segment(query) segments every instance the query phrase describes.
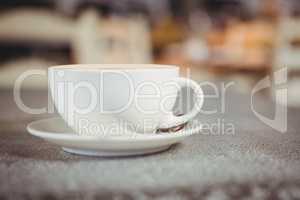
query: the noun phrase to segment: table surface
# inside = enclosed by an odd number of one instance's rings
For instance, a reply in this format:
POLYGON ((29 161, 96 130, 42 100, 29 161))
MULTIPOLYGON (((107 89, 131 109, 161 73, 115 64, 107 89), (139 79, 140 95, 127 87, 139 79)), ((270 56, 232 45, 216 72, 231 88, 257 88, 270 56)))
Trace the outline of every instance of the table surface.
MULTIPOLYGON (((253 113, 250 108, 250 95, 229 91, 225 97, 225 102, 222 106, 222 98, 206 98, 204 108, 209 109, 217 108, 217 114, 198 114, 197 119, 201 123, 215 126, 214 130, 204 131, 188 138, 181 143, 164 152, 145 156, 114 158, 88 157, 73 155, 62 151, 59 147, 28 134, 25 128, 28 123, 34 120, 49 117, 50 114, 30 115, 23 112, 14 104, 12 91, 0 91, 0 108, 0 197, 38 199, 42 198, 87 199, 99 198, 108 199, 194 199, 235 199, 243 197, 260 199, 265 198, 300 198, 300 125, 299 121, 300 113, 299 109, 288 109, 288 130, 285 134, 274 130, 260 121, 253 113), (233 125, 233 131, 227 132, 218 131, 222 125, 233 125)), ((47 93, 43 91, 26 91, 21 95, 26 104, 37 107, 47 105, 47 93)), ((273 103, 264 97, 258 96, 255 101, 256 110, 265 115, 272 116, 274 112, 273 103)), ((212 91, 205 90, 206 95, 212 91)))

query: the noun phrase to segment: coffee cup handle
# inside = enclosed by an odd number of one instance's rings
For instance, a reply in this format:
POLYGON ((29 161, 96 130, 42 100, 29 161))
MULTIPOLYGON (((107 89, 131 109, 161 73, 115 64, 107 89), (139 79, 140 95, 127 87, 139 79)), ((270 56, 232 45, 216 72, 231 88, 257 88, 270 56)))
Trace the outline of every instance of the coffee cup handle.
POLYGON ((193 107, 188 113, 178 116, 174 115, 173 113, 169 115, 162 119, 162 121, 159 126, 159 129, 166 129, 178 126, 186 123, 197 115, 200 111, 204 101, 204 96, 203 91, 197 82, 194 81, 190 79, 184 78, 177 78, 173 80, 175 81, 174 82, 178 84, 180 88, 186 87, 191 88, 194 92, 195 97, 196 95, 196 100, 193 107))

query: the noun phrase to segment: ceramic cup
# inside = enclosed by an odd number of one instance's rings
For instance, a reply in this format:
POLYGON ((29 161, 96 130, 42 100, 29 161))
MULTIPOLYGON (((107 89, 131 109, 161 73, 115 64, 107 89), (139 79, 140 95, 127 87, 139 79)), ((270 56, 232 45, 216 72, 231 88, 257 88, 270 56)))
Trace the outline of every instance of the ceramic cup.
POLYGON ((53 66, 48 69, 49 88, 51 93, 52 98, 58 112, 67 124, 79 134, 86 135, 112 134, 125 127, 129 127, 140 133, 154 133, 157 129, 168 128, 176 126, 185 123, 193 118, 201 109, 203 102, 203 92, 199 85, 193 80, 179 77, 179 67, 169 65, 135 64, 118 64, 114 65, 102 64, 83 64, 81 65, 75 65, 53 66), (183 87, 190 87, 194 92, 195 99, 193 108, 186 114, 179 116, 175 116, 172 111, 179 91, 183 87))

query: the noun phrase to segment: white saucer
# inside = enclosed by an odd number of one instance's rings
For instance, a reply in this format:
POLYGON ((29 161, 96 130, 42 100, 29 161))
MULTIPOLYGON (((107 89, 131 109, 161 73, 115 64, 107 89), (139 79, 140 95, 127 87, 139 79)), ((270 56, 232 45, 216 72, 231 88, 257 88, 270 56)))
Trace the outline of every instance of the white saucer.
POLYGON ((186 127, 179 131, 174 133, 148 134, 137 134, 125 136, 101 137, 76 135, 65 123, 62 119, 57 117, 58 118, 52 118, 35 121, 29 124, 27 127, 28 132, 35 136, 39 137, 45 140, 58 145, 61 146, 64 151, 81 155, 100 156, 120 156, 141 155, 159 152, 168 149, 173 144, 180 142, 185 138, 201 130, 201 126, 191 129, 186 128, 186 127))

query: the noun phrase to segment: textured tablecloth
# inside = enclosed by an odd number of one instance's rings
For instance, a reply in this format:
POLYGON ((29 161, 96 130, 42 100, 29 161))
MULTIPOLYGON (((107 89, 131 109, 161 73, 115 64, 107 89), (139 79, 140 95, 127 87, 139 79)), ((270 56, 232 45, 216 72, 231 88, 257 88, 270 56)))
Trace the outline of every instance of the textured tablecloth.
MULTIPOLYGON (((200 114, 196 119, 207 124, 218 124, 220 119, 224 125, 232 123, 234 127, 234 134, 220 133, 216 131, 199 133, 186 139, 181 143, 164 152, 145 156, 114 158, 86 157, 69 154, 62 151, 59 147, 29 135, 25 129, 27 123, 33 120, 48 117, 48 115, 28 115, 16 108, 11 91, 1 91, 0 140, 0 198, 53 199, 59 198, 70 199, 190 199, 255 199, 300 199, 300 111, 295 109, 288 109, 288 133, 279 133, 266 125, 256 118, 250 108, 250 95, 242 95, 235 92, 230 92, 226 94, 225 113, 221 109, 221 99, 205 99, 205 108, 210 109, 215 107, 219 110, 217 114, 206 115, 200 114)), ((26 91, 22 96, 29 105, 41 106, 45 104, 47 97, 45 92, 34 92, 26 91)), ((258 97, 255 103, 256 109, 267 116, 274 114, 273 103, 262 97, 258 97)))

